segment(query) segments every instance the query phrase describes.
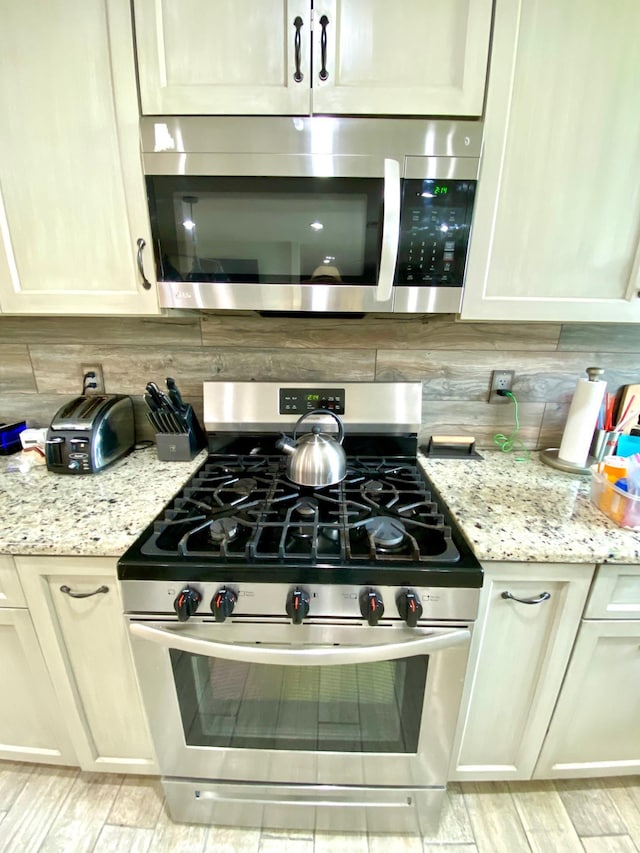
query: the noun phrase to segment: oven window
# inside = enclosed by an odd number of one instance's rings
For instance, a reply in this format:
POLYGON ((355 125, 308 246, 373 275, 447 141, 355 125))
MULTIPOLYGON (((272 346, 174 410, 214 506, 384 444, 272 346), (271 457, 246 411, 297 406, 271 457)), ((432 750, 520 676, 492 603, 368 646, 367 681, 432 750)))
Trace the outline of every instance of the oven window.
POLYGON ((191 654, 171 649, 170 654, 186 745, 193 746, 376 753, 417 753, 428 662, 427 655, 397 660, 362 664, 300 667, 248 664, 191 654))
POLYGON ((158 277, 164 281, 217 282, 259 284, 322 282, 351 284, 376 283, 380 251, 383 183, 381 179, 359 178, 308 178, 148 176, 147 185, 158 277))

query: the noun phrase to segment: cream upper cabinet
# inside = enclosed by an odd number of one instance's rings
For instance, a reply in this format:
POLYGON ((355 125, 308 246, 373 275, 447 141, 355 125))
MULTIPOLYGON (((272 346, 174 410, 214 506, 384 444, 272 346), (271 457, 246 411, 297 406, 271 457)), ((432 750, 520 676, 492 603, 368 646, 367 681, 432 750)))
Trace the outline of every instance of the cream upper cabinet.
POLYGON ((497 0, 487 98, 484 145, 461 317, 470 320, 526 320, 600 322, 640 322, 640 315, 640 119, 640 52, 636 41, 640 26, 640 4, 633 0, 604 3, 597 0, 497 0))
POLYGON ((29 606, 31 615, 80 766, 85 770, 134 773, 155 773, 157 768, 134 668, 116 577, 115 558, 49 557, 15 557, 17 569, 29 606))
POLYGON ((310 113, 311 5, 308 0, 151 0, 135 0, 134 6, 141 103, 143 114, 306 114, 310 113))
POLYGON ((552 564, 492 563, 486 565, 478 617, 474 630, 451 770, 449 778, 459 780, 531 779, 564 676, 595 566, 552 564))
POLYGON ((59 0, 51 2, 0 0, 0 243, 0 308, 7 313, 84 314, 158 314, 145 190, 139 153, 138 112, 129 0, 59 0), (149 244, 140 257, 149 286, 145 288, 138 265, 138 240, 149 244))
POLYGON ((396 0, 395 4, 384 0, 314 0, 313 75, 313 112, 344 114, 436 115, 477 116, 482 113, 491 22, 491 0, 396 0))
POLYGON ((307 114, 480 115, 482 111, 491 21, 492 0, 399 0, 395 3, 380 0, 262 0, 134 0, 141 105, 145 114, 307 114))

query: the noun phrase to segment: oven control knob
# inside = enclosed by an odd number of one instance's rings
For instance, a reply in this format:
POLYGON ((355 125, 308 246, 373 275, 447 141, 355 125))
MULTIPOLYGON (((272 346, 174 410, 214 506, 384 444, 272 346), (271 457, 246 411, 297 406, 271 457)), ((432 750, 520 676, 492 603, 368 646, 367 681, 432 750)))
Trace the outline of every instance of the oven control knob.
POLYGON ((222 622, 232 614, 237 600, 237 595, 233 590, 225 587, 221 587, 214 596, 211 602, 211 609, 217 622, 222 622))
POLYGON ((179 621, 183 622, 188 620, 196 611, 201 600, 201 595, 197 590, 191 587, 184 587, 174 601, 174 608, 178 617, 179 621))
POLYGON ((301 624, 303 620, 309 613, 310 599, 308 593, 301 589, 297 588, 289 592, 286 603, 286 613, 291 619, 293 624, 301 624))
POLYGON ((417 593, 410 589, 399 594, 397 598, 397 605, 399 614, 409 627, 416 627, 417 624, 423 613, 423 608, 417 593))
POLYGON ((374 626, 377 624, 384 614, 384 605, 382 597, 377 590, 371 588, 361 592, 359 599, 361 615, 367 619, 369 625, 374 626))

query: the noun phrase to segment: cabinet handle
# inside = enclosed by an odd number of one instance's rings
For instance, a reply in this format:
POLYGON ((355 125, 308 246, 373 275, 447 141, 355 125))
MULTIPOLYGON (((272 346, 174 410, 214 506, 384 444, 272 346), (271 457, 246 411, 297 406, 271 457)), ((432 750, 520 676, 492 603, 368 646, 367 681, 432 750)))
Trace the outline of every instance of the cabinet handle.
POLYGON ((329 76, 326 66, 327 60, 327 34, 326 30, 329 20, 327 16, 323 14, 320 19, 319 22, 322 28, 320 41, 321 45, 321 68, 319 74, 319 79, 322 81, 326 81, 329 76))
POLYGON ((294 39, 295 55, 295 70, 293 78, 296 83, 302 82, 304 76, 300 69, 301 61, 301 29, 304 23, 302 18, 300 16, 296 16, 293 23, 296 30, 294 39))
POLYGON ((544 592, 540 594, 537 598, 531 598, 527 599, 519 598, 513 595, 509 591, 505 591, 500 595, 504 599, 509 599, 521 603, 529 605, 533 605, 541 603, 546 600, 551 599, 551 594, 548 592, 544 592))
POLYGON ((142 280, 142 284, 144 288, 148 290, 151 288, 151 284, 146 277, 144 271, 142 257, 142 252, 146 245, 146 241, 142 238, 137 239, 137 245, 138 249, 137 254, 137 263, 138 267, 142 280))
POLYGON ((109 586, 101 586, 92 592, 80 593, 72 591, 68 585, 64 585, 60 587, 60 591, 68 595, 73 598, 85 598, 93 596, 97 594, 105 594, 109 592, 109 586))

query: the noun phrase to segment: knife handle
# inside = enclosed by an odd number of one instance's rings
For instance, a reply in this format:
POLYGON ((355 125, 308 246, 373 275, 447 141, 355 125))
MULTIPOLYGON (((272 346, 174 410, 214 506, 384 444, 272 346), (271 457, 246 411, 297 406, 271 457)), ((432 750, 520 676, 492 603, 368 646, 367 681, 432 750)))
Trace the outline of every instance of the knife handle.
POLYGON ((173 378, 167 376, 166 381, 167 388, 169 393, 169 397, 171 401, 180 414, 184 414, 186 408, 180 392, 173 378))
POLYGON ((150 411, 154 412, 158 410, 158 406, 153 398, 150 394, 145 394, 144 399, 150 411))

